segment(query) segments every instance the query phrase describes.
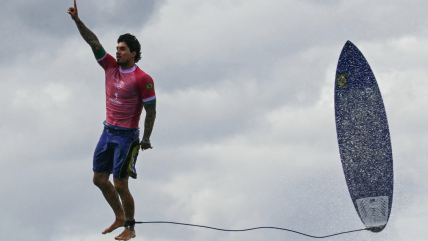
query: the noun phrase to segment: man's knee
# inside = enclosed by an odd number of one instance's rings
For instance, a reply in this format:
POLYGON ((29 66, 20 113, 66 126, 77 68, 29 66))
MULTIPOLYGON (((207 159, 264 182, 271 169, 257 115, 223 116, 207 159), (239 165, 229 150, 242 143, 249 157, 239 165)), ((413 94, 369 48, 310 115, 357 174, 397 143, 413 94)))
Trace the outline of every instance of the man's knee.
POLYGON ((115 178, 114 182, 114 186, 116 190, 120 195, 125 193, 128 192, 128 185, 127 180, 117 179, 115 178))
POLYGON ((93 182, 97 187, 102 188, 108 185, 109 179, 109 175, 104 173, 94 173, 93 182))

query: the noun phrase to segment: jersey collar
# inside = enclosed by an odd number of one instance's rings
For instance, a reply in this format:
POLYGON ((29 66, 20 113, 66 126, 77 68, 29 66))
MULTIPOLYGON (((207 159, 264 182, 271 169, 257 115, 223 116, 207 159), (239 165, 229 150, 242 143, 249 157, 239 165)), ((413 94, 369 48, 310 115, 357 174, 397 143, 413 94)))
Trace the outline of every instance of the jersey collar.
POLYGON ((135 70, 137 67, 137 65, 133 65, 135 66, 130 69, 123 69, 122 70, 121 65, 119 69, 121 73, 130 73, 134 71, 135 71, 135 70))

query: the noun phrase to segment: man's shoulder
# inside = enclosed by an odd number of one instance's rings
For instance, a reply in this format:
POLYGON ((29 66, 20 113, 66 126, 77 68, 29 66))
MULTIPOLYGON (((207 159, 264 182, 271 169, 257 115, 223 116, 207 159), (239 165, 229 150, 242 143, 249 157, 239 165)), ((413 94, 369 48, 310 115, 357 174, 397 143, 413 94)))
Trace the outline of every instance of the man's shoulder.
POLYGON ((114 69, 118 68, 118 66, 116 62, 116 59, 108 53, 104 53, 106 54, 101 58, 96 61, 102 66, 104 70, 114 69))
POLYGON ((137 67, 135 71, 136 81, 139 82, 147 83, 149 82, 153 82, 153 80, 151 76, 142 70, 137 66, 137 67))

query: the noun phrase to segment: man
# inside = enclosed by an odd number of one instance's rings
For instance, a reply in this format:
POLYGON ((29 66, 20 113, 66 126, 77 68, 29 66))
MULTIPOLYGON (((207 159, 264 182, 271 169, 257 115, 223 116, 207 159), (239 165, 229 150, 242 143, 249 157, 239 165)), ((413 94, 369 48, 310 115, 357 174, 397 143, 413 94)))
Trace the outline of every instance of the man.
POLYGON ((119 240, 127 240, 136 237, 134 227, 135 223, 134 216, 134 200, 128 188, 128 177, 136 178, 135 165, 139 147, 143 150, 151 149, 150 138, 156 116, 156 99, 153 79, 134 64, 141 59, 140 45, 138 41, 133 35, 127 34, 119 36, 116 54, 116 60, 104 50, 95 34, 88 29, 79 18, 75 0, 74 7, 69 7, 68 12, 75 22, 82 37, 90 46, 98 62, 105 71, 106 105, 107 112, 104 124, 104 129, 94 153, 93 168, 94 173, 93 182, 101 191, 114 212, 116 219, 111 226, 101 233, 106 234, 120 227, 125 227, 124 231, 114 239, 119 240), (146 111, 143 139, 139 143, 139 130, 138 125, 143 106, 146 111), (110 174, 113 174, 114 186, 109 180, 110 174))

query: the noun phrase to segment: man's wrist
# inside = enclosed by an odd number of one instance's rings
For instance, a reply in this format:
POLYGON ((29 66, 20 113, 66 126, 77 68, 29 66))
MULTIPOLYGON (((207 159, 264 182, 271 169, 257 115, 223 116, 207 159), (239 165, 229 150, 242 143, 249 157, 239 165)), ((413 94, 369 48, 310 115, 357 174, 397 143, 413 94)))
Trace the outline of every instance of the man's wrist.
POLYGON ((150 144, 150 140, 144 140, 144 138, 141 142, 141 143, 146 144, 150 144))

